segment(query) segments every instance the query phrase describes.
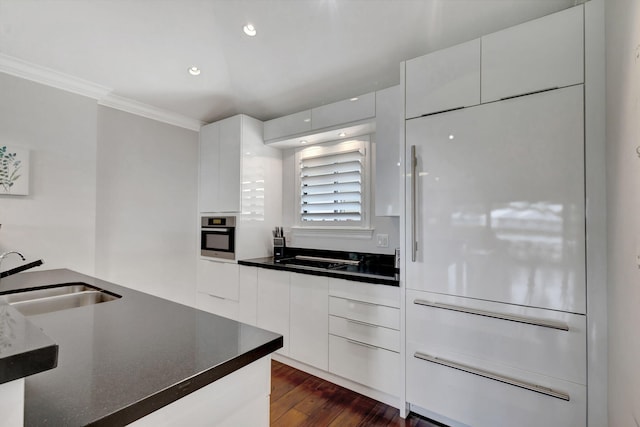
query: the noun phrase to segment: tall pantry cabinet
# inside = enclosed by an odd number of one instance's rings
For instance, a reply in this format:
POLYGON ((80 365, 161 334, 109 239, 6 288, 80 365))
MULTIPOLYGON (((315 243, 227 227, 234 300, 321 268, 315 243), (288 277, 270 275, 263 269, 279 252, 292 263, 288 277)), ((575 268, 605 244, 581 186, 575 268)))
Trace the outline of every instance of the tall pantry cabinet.
POLYGON ((241 114, 203 126, 200 131, 199 182, 199 216, 232 216, 236 217, 235 240, 235 259, 229 260, 199 256, 198 264, 196 304, 198 308, 220 315, 242 321, 251 321, 251 293, 242 288, 250 285, 250 278, 244 277, 236 260, 268 256, 272 254, 272 229, 282 221, 282 152, 276 148, 267 146, 263 142, 263 123, 249 116, 241 114))
POLYGON ((405 62, 405 131, 406 199, 404 252, 406 399, 410 409, 450 425, 496 426, 501 425, 535 426, 540 425, 585 426, 603 425, 602 386, 587 379, 601 377, 602 343, 593 338, 595 329, 607 329, 597 301, 604 283, 603 268, 587 268, 587 262, 605 263, 593 255, 602 249, 587 243, 588 235, 602 235, 602 213, 586 202, 603 198, 601 187, 593 179, 602 175, 603 166, 601 130, 586 126, 585 113, 596 115, 592 95, 602 83, 602 76, 589 70, 594 56, 603 61, 603 52, 585 43, 602 26, 601 1, 592 1, 464 44, 405 62), (449 63, 455 72, 443 73, 449 63))

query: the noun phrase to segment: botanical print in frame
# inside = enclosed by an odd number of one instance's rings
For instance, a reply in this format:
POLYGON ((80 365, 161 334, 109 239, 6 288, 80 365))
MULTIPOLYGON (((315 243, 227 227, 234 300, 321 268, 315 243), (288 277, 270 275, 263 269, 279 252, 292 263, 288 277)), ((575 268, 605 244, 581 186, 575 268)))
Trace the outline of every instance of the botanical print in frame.
POLYGON ((0 144, 0 195, 29 195, 29 152, 27 149, 17 148, 0 144))

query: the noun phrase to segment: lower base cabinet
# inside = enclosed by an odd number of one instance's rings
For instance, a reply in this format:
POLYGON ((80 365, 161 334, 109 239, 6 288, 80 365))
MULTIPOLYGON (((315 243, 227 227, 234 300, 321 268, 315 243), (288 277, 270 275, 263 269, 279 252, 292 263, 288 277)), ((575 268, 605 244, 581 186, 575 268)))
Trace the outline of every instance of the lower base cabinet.
POLYGON ((328 277, 290 273, 290 348, 289 357, 322 370, 328 370, 328 277))
MULTIPOLYGON (((586 386, 570 382, 505 368, 487 367, 485 360, 472 360, 464 357, 441 359, 433 355, 425 355, 437 359, 433 361, 421 359, 422 355, 415 343, 407 342, 406 385, 407 401, 428 411, 425 415, 441 421, 448 422, 452 419, 465 425, 476 427, 516 426, 521 427, 556 426, 586 426, 586 386), (560 391, 568 396, 569 400, 529 389, 506 382, 515 380, 526 386, 543 385, 551 389, 560 391), (458 367, 443 365, 452 362, 458 367)), ((420 413, 420 409, 411 408, 420 413)))
POLYGON ((285 271, 281 271, 265 269, 258 269, 257 276, 257 326, 283 335, 283 347, 276 352, 289 357, 290 341, 290 273, 285 271))
POLYGON ((400 357, 399 353, 387 350, 376 346, 337 336, 329 335, 329 372, 391 395, 398 396, 400 392, 401 375, 400 370, 400 357))
POLYGON ((586 321, 584 315, 507 304, 408 289, 406 293, 406 398, 414 411, 448 424, 458 423, 476 427, 515 426, 523 427, 546 426, 586 426, 586 321))

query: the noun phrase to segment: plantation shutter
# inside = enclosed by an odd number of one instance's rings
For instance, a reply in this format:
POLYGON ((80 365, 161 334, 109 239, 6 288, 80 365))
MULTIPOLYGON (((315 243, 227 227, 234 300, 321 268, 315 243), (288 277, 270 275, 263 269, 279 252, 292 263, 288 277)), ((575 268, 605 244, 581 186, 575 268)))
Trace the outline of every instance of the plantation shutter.
POLYGON ((364 157, 364 148, 358 148, 347 151, 304 158, 300 159, 301 186, 300 209, 301 221, 306 222, 360 222, 363 218, 362 198, 364 157))

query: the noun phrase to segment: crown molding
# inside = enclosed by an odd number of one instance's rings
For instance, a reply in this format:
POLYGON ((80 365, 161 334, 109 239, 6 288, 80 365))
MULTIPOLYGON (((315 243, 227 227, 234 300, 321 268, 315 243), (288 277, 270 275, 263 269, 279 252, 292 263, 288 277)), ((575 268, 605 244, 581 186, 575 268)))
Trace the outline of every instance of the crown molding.
POLYGON ((0 72, 86 97, 96 100, 98 104, 176 126, 191 130, 198 131, 204 123, 199 120, 188 117, 124 97, 113 94, 113 89, 64 73, 49 68, 34 64, 12 56, 0 53, 0 72))
POLYGON ((199 131, 201 126, 204 124, 202 121, 178 114, 174 112, 162 109, 124 97, 111 93, 98 100, 98 104, 104 106, 116 109, 133 114, 187 129, 195 131, 199 131))
POLYGON ((97 100, 107 95, 112 89, 49 68, 30 63, 21 59, 0 53, 0 71, 21 78, 73 93, 77 94, 97 100))

